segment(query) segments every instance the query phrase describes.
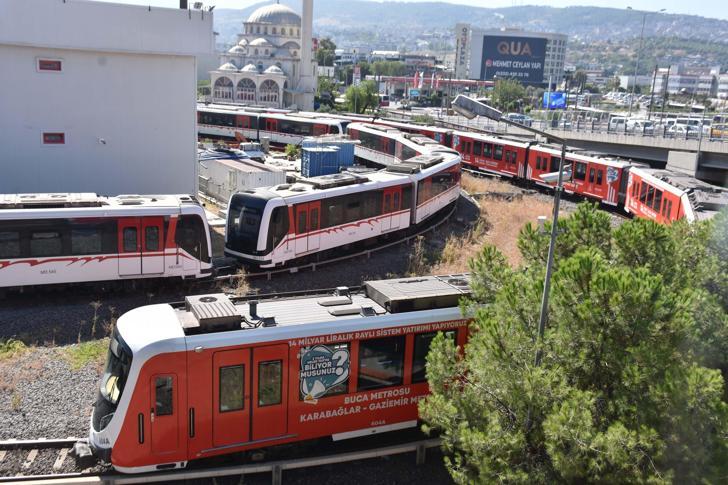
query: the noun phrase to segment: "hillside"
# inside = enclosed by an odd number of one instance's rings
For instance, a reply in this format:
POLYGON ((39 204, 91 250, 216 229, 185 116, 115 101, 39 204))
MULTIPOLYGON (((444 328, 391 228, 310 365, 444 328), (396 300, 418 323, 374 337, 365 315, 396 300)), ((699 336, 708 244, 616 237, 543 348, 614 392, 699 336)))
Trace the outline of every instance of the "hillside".
MULTIPOLYGON (((335 38, 344 34, 360 38, 364 31, 376 41, 387 42, 390 38, 394 43, 408 35, 451 31, 456 23, 464 21, 484 27, 513 27, 539 31, 560 32, 587 42, 612 40, 616 41, 639 37, 642 16, 642 12, 619 9, 588 7, 557 8, 541 6, 523 6, 503 8, 485 8, 464 6, 438 2, 418 3, 386 2, 382 3, 359 0, 316 0, 314 10, 314 32, 320 36, 331 35, 335 38)), ((728 21, 681 14, 662 14, 649 17, 645 30, 645 37, 667 37, 710 41, 728 44, 728 21)), ((221 44, 233 42, 245 19, 259 6, 270 2, 264 2, 241 10, 219 9, 215 10, 215 28, 220 35, 218 40, 221 44)), ((282 0, 295 10, 300 10, 300 0, 282 0)))

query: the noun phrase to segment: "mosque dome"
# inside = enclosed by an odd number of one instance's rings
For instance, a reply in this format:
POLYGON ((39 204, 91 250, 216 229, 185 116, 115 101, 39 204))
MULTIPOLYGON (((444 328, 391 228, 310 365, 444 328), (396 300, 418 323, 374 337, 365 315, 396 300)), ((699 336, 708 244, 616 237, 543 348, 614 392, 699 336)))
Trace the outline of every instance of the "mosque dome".
POLYGON ((243 46, 239 45, 236 45, 229 49, 228 53, 233 54, 245 54, 246 50, 243 46))
POLYGON ((229 71, 236 71, 238 70, 236 66, 232 63, 231 62, 227 62, 218 68, 218 70, 229 71))
POLYGON ((241 69, 241 72, 250 72, 257 73, 258 71, 257 67, 253 64, 251 63, 249 64, 248 64, 241 69))
POLYGON ((238 44, 239 46, 246 47, 248 45, 248 41, 246 39, 242 39, 238 44))
POLYGON ((266 39, 261 37, 254 40, 249 43, 249 46, 256 47, 272 47, 272 44, 266 39))
POLYGON ((264 73, 269 74, 278 74, 282 75, 284 74, 283 70, 279 67, 275 65, 272 65, 264 71, 264 73))
POLYGON ((278 25, 295 25, 300 26, 301 22, 301 17, 293 10, 286 6, 278 4, 270 4, 259 8, 252 13, 246 22, 257 23, 268 23, 278 25))

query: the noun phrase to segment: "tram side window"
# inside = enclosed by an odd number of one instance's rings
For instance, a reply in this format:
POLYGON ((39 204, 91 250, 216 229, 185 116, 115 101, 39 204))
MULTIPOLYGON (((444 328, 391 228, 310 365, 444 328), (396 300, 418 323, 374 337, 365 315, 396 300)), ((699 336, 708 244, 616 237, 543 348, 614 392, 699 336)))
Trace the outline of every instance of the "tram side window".
POLYGON ((62 243, 61 234, 58 232, 45 231, 43 232, 34 232, 31 234, 30 245, 30 257, 43 256, 57 256, 62 254, 62 243))
POLYGON ((483 143, 480 141, 474 141, 473 155, 478 156, 478 157, 482 156, 483 147, 483 143))
POLYGON ((76 227, 71 229, 71 250, 73 255, 92 254, 98 254, 102 253, 102 232, 99 228, 91 226, 92 227, 76 227))
POLYGON ((603 177, 603 170, 598 170, 597 173, 596 184, 598 185, 602 185, 603 177))
POLYGON ((359 341, 359 350, 357 391, 361 391, 399 385, 403 383, 403 367, 405 340, 405 336, 399 336, 359 341))
POLYGON ((536 159, 536 168, 537 170, 541 170, 541 162, 542 160, 540 156, 537 156, 536 159))
POLYGON ((652 207, 653 203, 654 194, 655 190, 653 186, 649 185, 651 186, 648 186, 648 193, 647 197, 646 204, 648 207, 652 207))
POLYGON ((277 246, 283 239, 287 233, 289 228, 288 211, 287 207, 277 207, 272 212, 267 244, 267 249, 271 250, 277 246))
POLYGON ((417 152, 413 149, 409 147, 403 145, 402 148, 402 160, 407 160, 416 156, 417 156, 417 152))
POLYGON ((402 198, 401 209, 407 209, 411 208, 412 190, 412 185, 405 185, 402 190, 402 198))
POLYGON ((653 209, 658 212, 660 211, 662 204, 662 200, 663 192, 660 190, 655 190, 655 195, 653 205, 653 209))
POLYGON ((577 162, 575 163, 574 178, 578 180, 582 180, 582 181, 586 179, 587 169, 587 167, 585 163, 577 162))
POLYGON ((279 120, 278 125, 278 131, 283 133, 299 135, 305 136, 309 136, 313 134, 313 129, 311 124, 303 122, 287 120, 279 120))
POLYGON ((335 200, 337 199, 332 199, 328 207, 327 222, 326 227, 330 227, 342 224, 343 222, 343 215, 344 211, 342 205, 335 200))
MULTIPOLYGON (((438 332, 431 332, 427 333, 414 335, 414 348, 412 370, 412 383, 424 382, 426 379, 426 357, 429 351, 432 341, 438 332)), ((444 332, 446 337, 451 339, 456 340, 456 330, 452 330, 444 332)))
POLYGON ((641 184, 640 193, 640 197, 639 195, 640 202, 644 204, 646 202, 647 194, 647 189, 648 185, 644 182, 642 182, 641 184))
POLYGON ((19 258, 21 253, 20 246, 20 233, 17 231, 4 231, 0 233, 0 259, 19 258))
POLYGON ((133 252, 137 251, 137 228, 133 227, 127 227, 123 229, 123 252, 133 252))
POLYGON ((489 143, 484 143, 483 148, 483 156, 487 158, 492 158, 492 149, 493 145, 489 143))
POLYGON ((173 378, 170 376, 164 376, 162 377, 156 377, 155 382, 155 412, 156 416, 173 415, 173 378))
POLYGON ((595 179, 595 172, 594 168, 590 168, 589 171, 589 181, 590 183, 594 183, 595 179))
MULTIPOLYGON (((550 172, 558 172, 561 159, 560 157, 551 157, 550 166, 550 172)), ((570 162, 568 160, 564 162, 566 164, 565 165, 570 162)), ((584 174, 586 174, 586 168, 584 168, 584 174)))
POLYGON ((499 145, 494 145, 494 151, 493 158, 497 160, 502 160, 503 150, 503 146, 499 145))
POLYGON ((281 403, 282 389, 282 360, 273 361, 261 362, 258 369, 258 406, 261 407, 272 405, 276 405, 281 403))
POLYGON ((245 366, 241 364, 232 366, 220 367, 219 372, 219 412, 227 412, 240 410, 244 409, 245 366))
POLYGON ((190 254, 198 259, 210 262, 210 258, 207 246, 207 241, 205 231, 205 227, 202 222, 200 217, 196 215, 181 215, 178 220, 175 237, 175 243, 190 254))

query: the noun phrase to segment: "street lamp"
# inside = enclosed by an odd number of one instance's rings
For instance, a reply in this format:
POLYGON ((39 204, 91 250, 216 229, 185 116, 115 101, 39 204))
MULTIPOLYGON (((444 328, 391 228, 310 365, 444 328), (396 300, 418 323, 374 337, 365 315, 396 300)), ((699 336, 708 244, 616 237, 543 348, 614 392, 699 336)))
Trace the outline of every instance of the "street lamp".
MULTIPOLYGON (((529 126, 523 125, 504 117, 501 112, 485 104, 462 95, 458 95, 453 102, 453 109, 467 118, 471 119, 477 116, 484 116, 497 122, 499 121, 542 136, 551 141, 561 144, 561 155, 559 163, 557 182, 555 187, 553 217, 548 254, 546 272, 539 319, 537 350, 535 358, 535 366, 540 366, 542 355, 542 351, 540 346, 543 336, 548 315, 548 305, 556 239, 557 235, 557 226, 561 194, 563 190, 563 178, 566 148, 566 140, 562 138, 529 126)), ((554 179, 541 177, 548 182, 554 179)))
MULTIPOLYGON (((657 12, 645 12, 643 13, 641 30, 639 48, 637 53, 637 57, 635 65, 634 76, 630 97, 629 110, 628 116, 632 116, 632 111, 633 101, 637 79, 637 74, 643 43, 644 30, 646 21, 646 17, 650 14, 654 13, 656 14, 664 12, 666 9, 663 8, 657 12)), ((634 10, 630 5, 626 8, 629 10, 634 10)))

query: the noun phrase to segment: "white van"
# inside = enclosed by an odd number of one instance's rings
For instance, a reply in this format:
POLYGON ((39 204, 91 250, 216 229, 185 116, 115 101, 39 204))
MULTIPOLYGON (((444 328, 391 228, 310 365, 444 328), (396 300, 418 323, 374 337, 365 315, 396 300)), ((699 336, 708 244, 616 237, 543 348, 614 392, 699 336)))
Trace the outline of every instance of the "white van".
POLYGON ((609 121, 608 126, 608 131, 620 131, 624 133, 627 121, 627 118, 622 116, 612 116, 609 121))

